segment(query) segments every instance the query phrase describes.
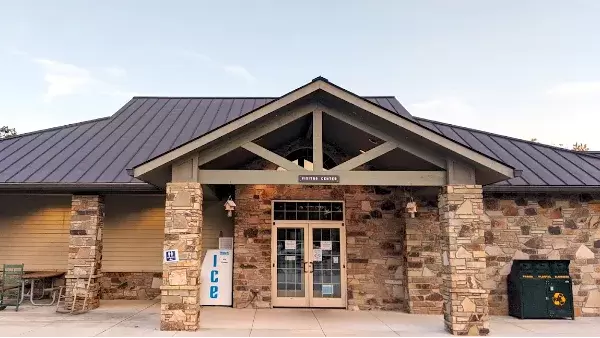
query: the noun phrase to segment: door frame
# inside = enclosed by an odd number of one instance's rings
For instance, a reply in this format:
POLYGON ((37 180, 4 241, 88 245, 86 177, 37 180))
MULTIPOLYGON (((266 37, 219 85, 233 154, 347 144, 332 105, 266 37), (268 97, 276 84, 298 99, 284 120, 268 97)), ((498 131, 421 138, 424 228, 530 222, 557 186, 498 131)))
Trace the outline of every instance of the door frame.
POLYGON ((312 250, 313 238, 312 229, 319 228, 338 228, 340 232, 340 285, 341 291, 340 298, 314 298, 313 291, 313 283, 314 275, 312 272, 313 270, 312 257, 309 261, 310 273, 307 273, 309 281, 307 285, 309 294, 309 307, 314 308, 322 307, 329 308, 347 308, 347 276, 346 271, 347 267, 346 256, 346 239, 345 226, 344 222, 337 221, 327 222, 320 221, 316 222, 310 222, 308 226, 309 235, 308 237, 311 248, 309 252, 305 255, 311 256, 312 250))
MULTIPOLYGON (((271 200, 271 207, 271 307, 309 307, 313 308, 324 307, 347 308, 347 251, 345 217, 345 202, 338 200, 314 200, 271 200), (306 295, 304 298, 294 297, 277 297, 277 257, 276 253, 277 245, 277 228, 304 228, 305 235, 304 236, 305 245, 304 252, 305 259, 311 256, 313 243, 312 238, 313 224, 315 228, 340 228, 340 261, 341 295, 340 299, 332 298, 313 298, 313 273, 304 272, 306 295), (342 213, 343 217, 341 221, 313 220, 274 220, 274 204, 277 202, 331 202, 342 203, 342 213)), ((312 258, 309 259, 309 271, 312 271, 312 258)))
POLYGON ((308 273, 304 272, 304 282, 305 294, 304 298, 298 297, 277 297, 277 257, 276 253, 277 249, 277 228, 304 228, 304 255, 306 258, 306 248, 308 244, 309 228, 308 222, 288 222, 278 225, 274 221, 271 232, 271 303, 271 307, 310 307, 309 296, 308 273))

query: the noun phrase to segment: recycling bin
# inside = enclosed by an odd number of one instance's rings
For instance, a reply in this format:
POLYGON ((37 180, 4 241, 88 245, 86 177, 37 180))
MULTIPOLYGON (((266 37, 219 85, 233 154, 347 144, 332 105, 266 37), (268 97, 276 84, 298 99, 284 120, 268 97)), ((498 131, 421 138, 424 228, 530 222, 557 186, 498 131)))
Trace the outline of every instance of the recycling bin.
POLYGON ((509 315, 523 319, 531 319, 574 318, 572 280, 569 274, 569 260, 514 260, 510 274, 507 279, 508 287, 509 315))

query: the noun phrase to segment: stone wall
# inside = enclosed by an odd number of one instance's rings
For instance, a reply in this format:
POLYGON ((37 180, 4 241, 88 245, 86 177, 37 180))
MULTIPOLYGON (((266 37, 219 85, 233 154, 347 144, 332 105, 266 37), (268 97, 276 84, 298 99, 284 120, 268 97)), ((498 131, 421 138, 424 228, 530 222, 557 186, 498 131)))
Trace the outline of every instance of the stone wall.
POLYGON ((142 272, 103 272, 100 282, 101 284, 101 299, 113 300, 114 299, 141 300, 146 300, 153 299, 160 295, 160 288, 162 281, 162 273, 142 272))
POLYGON ((404 199, 398 189, 364 186, 300 186, 238 185, 236 189, 236 205, 234 240, 234 307, 269 307, 272 295, 271 290, 271 200, 331 200, 344 201, 346 209, 347 266, 348 304, 349 309, 372 309, 403 310, 407 308, 403 243, 405 235, 404 199))
POLYGON ((510 271, 513 259, 562 259, 571 260, 570 273, 573 278, 574 304, 576 316, 600 316, 600 197, 588 195, 558 196, 532 195, 512 195, 488 194, 484 200, 485 211, 490 227, 485 236, 487 260, 487 280, 483 285, 490 293, 489 306, 492 315, 508 315, 507 289, 506 278, 510 271))
POLYGON ((441 314, 443 299, 440 293, 441 277, 441 230, 438 212, 437 201, 418 201, 418 211, 414 218, 406 217, 406 228, 405 255, 407 273, 406 280, 407 292, 409 296, 409 302, 407 310, 411 313, 420 314, 441 314))

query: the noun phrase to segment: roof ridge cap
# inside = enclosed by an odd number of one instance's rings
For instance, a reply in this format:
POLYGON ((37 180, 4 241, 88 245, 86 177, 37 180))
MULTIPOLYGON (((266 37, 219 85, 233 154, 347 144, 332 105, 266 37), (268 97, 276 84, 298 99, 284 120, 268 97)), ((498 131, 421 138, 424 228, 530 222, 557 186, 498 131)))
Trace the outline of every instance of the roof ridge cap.
POLYGON ((571 150, 572 149, 563 148, 538 142, 521 139, 514 137, 499 134, 482 130, 477 129, 448 123, 429 119, 420 117, 414 116, 415 119, 419 121, 424 121, 458 128, 481 133, 489 135, 496 136, 508 139, 522 142, 534 145, 536 145, 556 150, 564 151, 576 154, 577 155, 584 155, 591 158, 598 159, 598 157, 590 154, 586 154, 586 152, 571 150))
MULTIPOLYGON (((133 96, 132 99, 148 99, 152 98, 161 99, 279 99, 281 96, 179 96, 157 95, 143 95, 139 96, 133 96)), ((368 98, 397 98, 393 95, 367 95, 359 97, 368 98)))
POLYGON ((142 96, 133 96, 132 99, 172 99, 278 99, 281 97, 271 96, 170 96, 154 95, 156 96, 150 95, 144 95, 142 96))

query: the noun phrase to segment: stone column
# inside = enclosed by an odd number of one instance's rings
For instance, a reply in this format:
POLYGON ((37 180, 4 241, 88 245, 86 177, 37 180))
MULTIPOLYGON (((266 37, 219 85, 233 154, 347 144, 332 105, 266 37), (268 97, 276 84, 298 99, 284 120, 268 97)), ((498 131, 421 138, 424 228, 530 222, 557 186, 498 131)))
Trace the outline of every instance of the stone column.
POLYGON ((164 262, 163 256, 163 284, 161 288, 161 330, 172 331, 196 331, 199 325, 200 301, 201 239, 202 221, 202 201, 203 197, 200 183, 189 182, 185 183, 168 183, 166 193, 164 250, 178 250, 179 262, 164 262))
POLYGON ((443 312, 446 330, 455 335, 488 335, 489 329, 488 293, 482 285, 486 278, 486 259, 485 254, 484 223, 481 218, 483 214, 482 187, 478 185, 450 185, 443 188, 438 201, 442 234, 442 281, 441 291, 444 302, 443 312))
POLYGON ((102 230, 104 222, 104 197, 97 195, 72 195, 68 262, 68 270, 66 275, 65 304, 65 309, 70 310, 74 299, 74 292, 77 296, 75 307, 75 311, 85 311, 99 307, 100 297, 100 278, 102 251, 102 230), (91 281, 85 308, 83 304, 86 294, 85 290, 92 263, 94 263, 91 281), (80 282, 76 283, 78 277, 80 282))

